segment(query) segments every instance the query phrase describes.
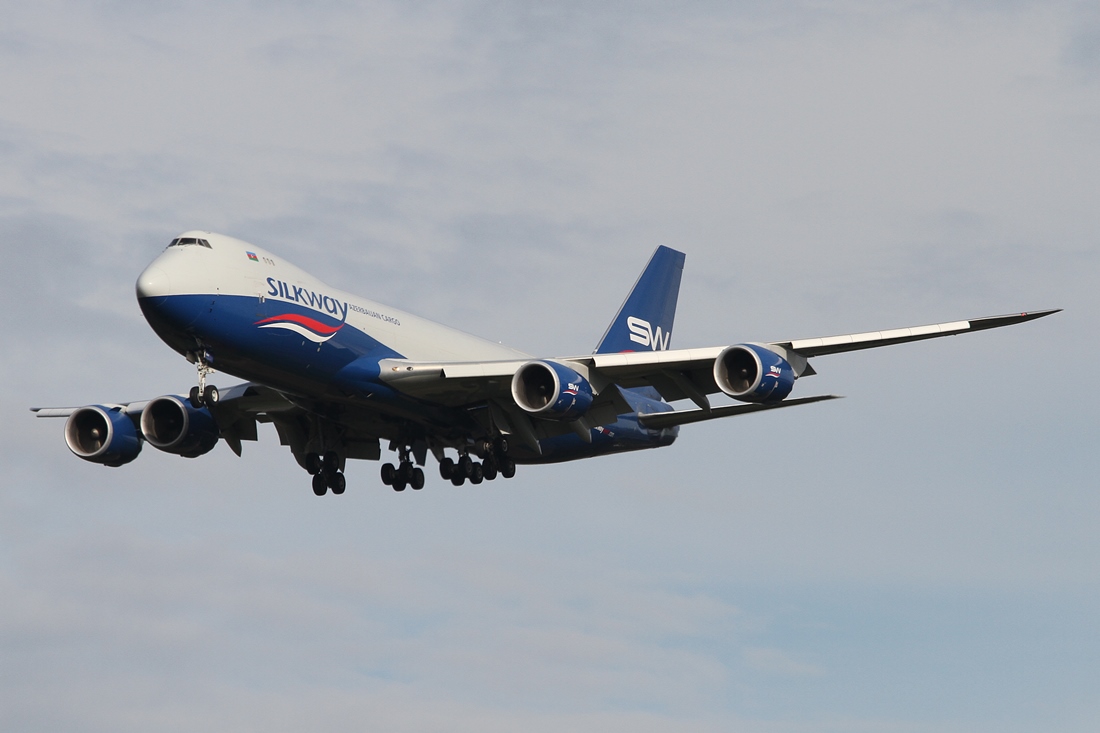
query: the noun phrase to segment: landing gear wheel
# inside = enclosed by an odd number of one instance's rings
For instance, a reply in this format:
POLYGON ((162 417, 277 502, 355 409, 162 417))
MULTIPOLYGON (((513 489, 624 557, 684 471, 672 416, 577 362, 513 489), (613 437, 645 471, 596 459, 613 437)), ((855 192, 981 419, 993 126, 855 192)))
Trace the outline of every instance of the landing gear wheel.
POLYGON ((313 476, 312 483, 313 492, 318 496, 323 496, 326 492, 328 487, 325 477, 321 474, 317 474, 313 476))
POLYGON ((501 436, 497 438, 495 447, 497 453, 501 456, 507 455, 509 448, 509 443, 506 437, 501 436))
POLYGON ((462 486, 465 482, 466 478, 464 474, 456 470, 452 475, 450 479, 451 483, 455 486, 462 486))
POLYGON ((400 478, 396 478, 392 484, 392 488, 397 492, 401 492, 405 490, 406 486, 406 482, 400 478))
POLYGON ((320 456, 316 453, 308 453, 305 458, 305 468, 310 475, 315 475, 321 472, 322 464, 320 456))
POLYGON ((414 490, 419 490, 423 488, 425 484, 425 478, 423 470, 419 467, 413 468, 411 477, 409 483, 410 487, 414 490))
POLYGON ((445 480, 449 480, 452 476, 455 470, 455 462, 449 457, 444 457, 439 464, 439 469, 441 477, 445 480))
POLYGON ((397 474, 395 467, 390 463, 386 463, 381 468, 381 479, 385 485, 393 485, 397 474))
POLYGON ((484 473, 482 464, 478 463, 474 463, 470 479, 471 483, 476 485, 481 484, 484 478, 484 473))
POLYGON ((515 476, 516 468, 515 462, 507 458, 501 460, 499 467, 500 475, 506 479, 510 479, 515 476))
POLYGON ((333 494, 339 495, 343 494, 346 488, 346 479, 342 473, 336 473, 328 478, 327 483, 328 487, 332 490, 333 494))
POLYGON ((202 396, 198 387, 199 386, 193 386, 190 391, 189 396, 189 402, 193 408, 198 409, 203 406, 202 400, 202 396))
POLYGON ((491 481, 498 477, 498 469, 495 460, 488 460, 483 463, 483 475, 485 480, 491 481))
POLYGON ((209 408, 216 404, 219 400, 220 396, 219 392, 216 386, 212 385, 207 385, 203 391, 202 396, 202 400, 204 405, 209 408))
POLYGON ((463 454, 460 458, 457 464, 458 469, 460 474, 466 477, 471 477, 474 463, 472 459, 467 454, 463 454))

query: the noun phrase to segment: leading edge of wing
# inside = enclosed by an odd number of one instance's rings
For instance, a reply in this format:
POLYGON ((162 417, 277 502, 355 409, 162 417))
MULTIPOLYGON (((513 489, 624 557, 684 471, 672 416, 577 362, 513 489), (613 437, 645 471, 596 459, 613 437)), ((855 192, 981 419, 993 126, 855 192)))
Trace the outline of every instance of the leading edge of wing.
MULTIPOLYGON (((768 345, 796 352, 806 358, 959 334, 1012 325, 1044 317, 1061 311, 1062 309, 1044 310, 904 328, 818 338, 769 342, 768 345)), ((647 373, 655 367, 662 369, 693 369, 706 367, 727 347, 719 346, 684 349, 629 352, 568 357, 559 360, 586 364, 600 370, 609 370, 616 376, 630 376, 647 373)))
POLYGON ((643 427, 650 429, 660 429, 725 417, 733 416, 842 398, 840 395, 819 395, 809 397, 787 400, 772 404, 743 404, 715 407, 709 410, 696 409, 666 412, 642 414, 637 417, 643 427))
MULTIPOLYGON (((256 383, 246 382, 223 389, 215 411, 225 412, 231 410, 246 413, 273 412, 294 409, 294 405, 284 396, 272 388, 256 383)), ((140 415, 151 400, 143 400, 125 403, 92 402, 87 405, 74 407, 30 407, 30 411, 40 418, 51 418, 68 417, 85 406, 95 406, 132 415, 140 415)))
POLYGON ((773 343, 773 345, 792 350, 808 358, 817 356, 871 348, 1008 326, 1044 317, 1061 311, 1063 309, 1048 309, 1044 310, 997 316, 992 316, 960 321, 897 329, 773 343))
MULTIPOLYGON (((83 407, 45 408, 33 407, 29 410, 34 413, 36 417, 43 418, 50 418, 67 417, 83 407)), ((127 414, 134 413, 140 413, 144 408, 148 401, 139 401, 141 402, 121 403, 92 403, 97 406, 110 410, 117 410, 127 414)))

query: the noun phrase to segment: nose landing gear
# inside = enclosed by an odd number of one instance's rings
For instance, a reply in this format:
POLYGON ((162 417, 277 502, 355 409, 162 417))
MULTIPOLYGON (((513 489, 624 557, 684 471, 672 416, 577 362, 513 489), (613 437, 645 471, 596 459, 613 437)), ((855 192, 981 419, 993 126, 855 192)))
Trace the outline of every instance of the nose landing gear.
POLYGON ((209 364, 205 354, 196 359, 196 366, 198 373, 198 386, 192 387, 189 394, 189 403, 196 409, 206 406, 211 407, 218 402, 220 396, 216 386, 206 384, 207 376, 215 371, 209 364))

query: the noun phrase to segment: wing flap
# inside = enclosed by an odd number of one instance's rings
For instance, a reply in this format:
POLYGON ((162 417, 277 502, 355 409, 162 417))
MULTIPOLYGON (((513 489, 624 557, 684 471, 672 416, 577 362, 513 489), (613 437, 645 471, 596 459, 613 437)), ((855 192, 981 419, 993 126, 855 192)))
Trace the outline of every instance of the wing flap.
POLYGON ((709 420, 813 403, 842 398, 838 395, 820 395, 805 398, 791 399, 772 404, 743 404, 715 407, 708 410, 699 409, 643 414, 637 417, 643 427, 651 429, 660 429, 709 420))
POLYGON ((689 369, 701 362, 713 361, 725 347, 707 347, 705 348, 681 349, 663 351, 631 352, 612 354, 599 354, 582 357, 573 357, 568 361, 587 362, 598 370, 614 370, 617 375, 628 376, 634 373, 639 374, 648 373, 655 364, 670 369, 689 369))
POLYGON ((509 393, 512 375, 529 360, 518 360, 475 362, 413 362, 401 359, 384 359, 379 362, 380 379, 401 392, 410 396, 444 405, 456 407, 495 398, 505 398, 509 393))

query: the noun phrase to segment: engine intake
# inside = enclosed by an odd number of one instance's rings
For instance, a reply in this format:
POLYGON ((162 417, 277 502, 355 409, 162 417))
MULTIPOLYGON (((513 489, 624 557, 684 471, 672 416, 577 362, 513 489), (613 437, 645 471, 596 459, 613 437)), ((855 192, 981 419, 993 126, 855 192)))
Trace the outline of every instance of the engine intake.
POLYGON ((220 432, 210 412, 205 408, 195 408, 182 398, 170 395, 157 398, 149 402, 143 410, 140 423, 142 433, 147 441, 157 449, 185 457, 196 457, 207 453, 214 448, 219 438, 220 432))
POLYGON ((755 344, 740 344, 725 348, 715 360, 713 370, 715 382, 724 393, 740 401, 758 403, 773 403, 781 401, 791 392, 796 378, 793 368, 782 356, 762 346, 755 344))
POLYGON ((131 418, 118 410, 95 405, 79 408, 70 415, 66 423, 64 433, 67 445, 73 453, 84 460, 113 467, 117 467, 130 462, 138 456, 142 447, 141 437, 131 418))
POLYGON ((534 361, 523 365, 514 374, 511 388, 513 397, 517 405, 527 412, 538 417, 557 420, 574 420, 584 415, 592 404, 593 395, 590 383, 577 372, 563 365, 548 361, 534 361))

